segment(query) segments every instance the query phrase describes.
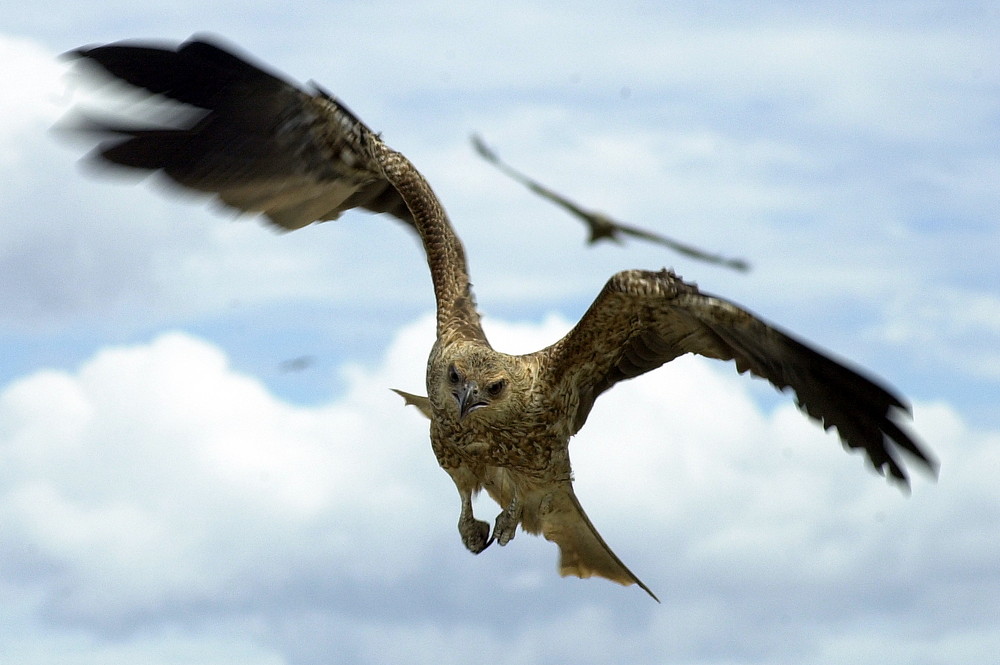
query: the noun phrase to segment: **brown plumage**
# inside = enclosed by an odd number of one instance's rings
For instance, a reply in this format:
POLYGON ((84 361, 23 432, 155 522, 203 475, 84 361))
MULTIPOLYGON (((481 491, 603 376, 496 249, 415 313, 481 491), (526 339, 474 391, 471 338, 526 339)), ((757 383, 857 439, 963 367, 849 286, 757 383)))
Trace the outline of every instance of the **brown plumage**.
POLYGON ((663 235, 617 221, 600 212, 586 209, 562 195, 535 181, 502 161, 494 150, 488 147, 480 136, 474 135, 471 140, 478 154, 508 176, 542 197, 554 203, 580 220, 588 227, 589 233, 588 243, 592 244, 604 240, 621 243, 625 235, 662 245, 691 258, 741 271, 748 271, 750 267, 746 260, 738 258, 731 258, 707 252, 663 235))
POLYGON ((471 291, 463 248, 434 193, 408 159, 390 148, 336 100, 322 91, 305 91, 202 39, 176 46, 122 44, 80 49, 72 54, 137 87, 204 109, 204 113, 192 126, 170 129, 91 122, 86 128, 108 137, 97 149, 103 160, 139 169, 160 170, 182 185, 215 194, 226 204, 248 212, 259 212, 280 226, 289 229, 335 217, 352 206, 391 213, 410 223, 420 235, 432 277, 437 304, 436 339, 428 360, 425 397, 399 392, 430 418, 430 437, 436 458, 456 483, 461 499, 459 529, 464 545, 477 553, 493 542, 508 543, 519 525, 528 533, 540 533, 560 547, 560 573, 585 577, 596 575, 649 590, 611 551, 586 516, 573 491, 568 441, 584 424, 596 398, 619 381, 635 377, 688 352, 735 363, 737 370, 763 377, 780 389, 791 388, 803 410, 826 428, 835 427, 846 447, 863 451, 874 468, 907 486, 908 479, 901 453, 932 471, 936 463, 894 420, 908 409, 893 393, 731 303, 702 292, 669 271, 629 270, 613 276, 575 327, 561 341, 534 353, 516 356, 494 351, 484 334, 471 291), (503 508, 492 526, 474 517, 470 499, 483 488, 503 508))

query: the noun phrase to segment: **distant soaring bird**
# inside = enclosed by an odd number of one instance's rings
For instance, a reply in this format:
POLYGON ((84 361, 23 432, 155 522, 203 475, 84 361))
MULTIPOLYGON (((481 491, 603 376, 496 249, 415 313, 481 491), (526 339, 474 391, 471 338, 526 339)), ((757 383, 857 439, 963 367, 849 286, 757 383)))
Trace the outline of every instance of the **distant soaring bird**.
POLYGON ((463 247, 435 194, 415 167, 323 90, 303 90, 202 38, 174 46, 126 43, 78 49, 71 54, 132 85, 201 109, 201 115, 182 127, 150 127, 107 120, 91 121, 87 129, 105 138, 97 150, 101 158, 115 164, 163 173, 186 187, 216 194, 226 204, 247 212, 259 213, 288 230, 332 218, 355 206, 393 214, 412 224, 422 240, 437 300, 436 339, 429 356, 426 379, 427 397, 407 396, 429 416, 431 445, 438 461, 455 482, 462 501, 458 527, 464 546, 476 554, 495 541, 505 546, 519 527, 555 542, 561 550, 560 573, 586 578, 595 575, 651 592, 611 551, 584 513, 573 491, 568 442, 585 422, 597 397, 620 381, 646 373, 688 352, 734 362, 737 370, 763 377, 779 389, 792 388, 802 409, 826 428, 835 427, 846 447, 863 450, 873 468, 908 486, 901 452, 933 472, 936 462, 893 419, 908 409, 893 393, 725 300, 706 294, 669 271, 628 270, 612 276, 584 316, 566 336, 546 349, 520 356, 494 351, 483 332, 471 290, 463 247), (492 527, 473 516, 472 496, 484 488, 502 508, 492 527))
POLYGON ((617 221, 600 212, 585 209, 576 203, 533 180, 502 161, 496 153, 485 144, 481 137, 474 135, 472 139, 473 146, 480 155, 511 178, 525 186, 537 194, 561 207, 585 223, 589 230, 588 243, 593 244, 602 240, 607 240, 621 243, 623 236, 629 236, 666 246, 681 254, 699 260, 742 271, 749 270, 749 264, 743 259, 726 257, 710 253, 692 246, 656 233, 617 221))

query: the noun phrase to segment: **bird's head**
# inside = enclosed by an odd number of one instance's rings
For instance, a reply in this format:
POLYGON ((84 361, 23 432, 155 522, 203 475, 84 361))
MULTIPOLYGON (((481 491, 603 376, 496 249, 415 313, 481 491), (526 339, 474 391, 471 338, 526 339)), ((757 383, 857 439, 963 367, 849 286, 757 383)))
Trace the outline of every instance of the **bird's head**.
POLYGON ((437 403, 454 412, 459 420, 463 420, 473 413, 480 412, 482 417, 494 413, 505 413, 518 398, 516 387, 519 376, 512 358, 488 349, 469 349, 448 359, 433 387, 437 403))

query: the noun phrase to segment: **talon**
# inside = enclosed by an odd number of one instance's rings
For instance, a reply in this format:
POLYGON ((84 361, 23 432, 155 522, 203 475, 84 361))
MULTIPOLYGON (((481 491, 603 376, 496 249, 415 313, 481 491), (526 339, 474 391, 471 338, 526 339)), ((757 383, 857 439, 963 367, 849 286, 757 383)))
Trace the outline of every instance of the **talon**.
POLYGON ((493 536, 500 546, 504 546, 515 536, 517 527, 520 521, 520 507, 516 499, 510 503, 506 509, 497 516, 494 527, 493 536))
POLYGON ((458 528, 463 543, 468 550, 474 554, 478 554, 487 548, 494 541, 490 534, 490 526, 487 522, 475 519, 471 501, 471 493, 462 493, 462 507, 458 524, 458 528))
POLYGON ((490 527, 487 522, 472 519, 460 521, 459 528, 463 543, 468 550, 474 554, 479 554, 484 550, 493 542, 494 538, 490 536, 490 527))
POLYGON ((500 546, 505 546, 514 536, 516 532, 516 524, 511 524, 506 518, 506 513, 500 513, 496 519, 493 536, 500 546))

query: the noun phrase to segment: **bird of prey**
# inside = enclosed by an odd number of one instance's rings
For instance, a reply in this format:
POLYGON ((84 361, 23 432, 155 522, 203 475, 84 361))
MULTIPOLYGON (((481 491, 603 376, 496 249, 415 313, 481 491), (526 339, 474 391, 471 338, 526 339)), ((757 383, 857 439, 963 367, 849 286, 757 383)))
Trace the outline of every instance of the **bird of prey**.
POLYGON ((568 443, 585 423, 597 397, 620 381, 642 375, 687 352, 734 363, 736 370, 762 377, 779 389, 792 389, 801 408, 825 428, 836 428, 845 447, 862 451, 873 468, 908 487, 906 459, 934 472, 937 463, 897 421, 909 408, 889 390, 732 303, 705 293, 668 270, 627 270, 613 275, 572 330, 552 346, 520 356, 493 350, 484 333, 472 293, 464 249, 432 188, 407 158, 392 149, 336 99, 316 87, 302 88, 203 37, 178 45, 126 42, 78 49, 69 55, 137 88, 201 109, 201 116, 184 127, 143 126, 106 119, 91 122, 88 128, 103 138, 95 153, 106 162, 148 171, 160 171, 187 188, 213 193, 230 207, 264 216, 286 230, 333 218, 353 206, 395 214, 412 225, 422 241, 436 296, 436 338, 427 361, 426 397, 404 394, 429 416, 431 446, 439 464, 452 478, 460 496, 458 530, 465 547, 477 554, 494 542, 507 545, 519 527, 559 545, 561 575, 598 576, 626 585, 636 584, 656 598, 610 549, 589 520, 574 493, 568 443), (492 525, 473 516, 472 497, 484 488, 502 509, 492 525))
POLYGON ((604 240, 622 243, 625 235, 664 245, 681 254, 695 259, 742 271, 749 271, 749 263, 743 259, 726 257, 721 255, 709 253, 687 244, 650 231, 616 221, 601 212, 588 210, 523 174, 501 160, 494 150, 488 147, 479 135, 473 135, 471 140, 476 151, 485 159, 511 178, 537 194, 561 207, 585 223, 589 230, 589 245, 604 240))

